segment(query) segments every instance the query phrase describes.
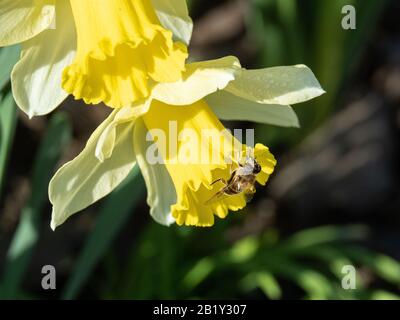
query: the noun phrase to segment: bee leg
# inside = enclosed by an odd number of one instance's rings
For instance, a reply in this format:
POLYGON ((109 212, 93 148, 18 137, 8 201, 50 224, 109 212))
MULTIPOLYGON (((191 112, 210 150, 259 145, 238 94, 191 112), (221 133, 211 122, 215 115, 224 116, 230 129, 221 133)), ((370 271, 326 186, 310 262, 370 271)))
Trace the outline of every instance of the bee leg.
POLYGON ((225 185, 227 185, 227 183, 225 179, 221 178, 219 179, 218 179, 212 182, 210 186, 211 186, 220 181, 225 185))
POLYGON ((239 167, 243 167, 244 166, 241 162, 242 158, 241 155, 238 154, 235 158, 235 160, 239 166, 239 167))

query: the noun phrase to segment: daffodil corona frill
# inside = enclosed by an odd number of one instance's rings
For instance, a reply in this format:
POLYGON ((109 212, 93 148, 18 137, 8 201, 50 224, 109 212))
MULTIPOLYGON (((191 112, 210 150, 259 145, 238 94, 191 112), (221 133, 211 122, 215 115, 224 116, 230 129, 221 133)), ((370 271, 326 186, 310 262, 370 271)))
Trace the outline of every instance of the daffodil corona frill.
POLYGON ((115 108, 128 105, 139 99, 147 97, 155 83, 177 81, 181 76, 187 55, 186 48, 190 39, 192 28, 192 22, 188 14, 186 0, 18 0, 1 0, 0 5, 0 47, 21 43, 22 49, 20 59, 14 67, 11 76, 13 95, 18 106, 31 117, 46 114, 52 111, 71 93, 78 99, 82 98, 87 103, 104 103, 115 108))
MULTIPOLYGON (((324 93, 310 69, 303 65, 252 70, 242 69, 236 57, 226 57, 220 59, 187 64, 181 80, 171 83, 159 83, 154 86, 148 98, 132 106, 115 109, 110 115, 93 133, 83 151, 74 159, 60 168, 50 182, 49 195, 53 208, 51 225, 53 229, 63 223, 68 217, 107 195, 125 179, 135 166, 139 167, 146 184, 151 216, 159 223, 169 225, 173 223, 192 226, 210 226, 214 224, 214 216, 225 218, 229 210, 234 211, 243 208, 246 204, 243 194, 222 197, 212 202, 208 202, 223 186, 222 182, 212 183, 221 178, 227 180, 238 164, 235 155, 248 148, 241 144, 226 131, 219 120, 246 120, 282 126, 298 126, 297 117, 290 105, 309 100, 324 93), (211 144, 200 137, 202 130, 214 130, 211 136, 213 142, 225 139, 221 144, 211 144), (152 154, 159 154, 162 161, 150 161, 152 154), (205 161, 198 158, 211 153, 214 157, 205 161), (162 136, 174 138, 176 143, 162 136), (227 161, 227 155, 231 155, 230 159, 233 163, 227 161), (168 126, 172 121, 177 127, 168 126)), ((256 176, 259 184, 265 184, 276 163, 268 148, 259 143, 254 146, 254 156, 263 169, 256 176)))
POLYGON ((116 108, 126 106, 149 95, 152 85, 157 82, 173 82, 179 80, 183 71, 187 54, 186 46, 182 43, 174 42, 172 38, 172 32, 162 27, 150 0, 70 0, 77 31, 77 52, 74 62, 64 70, 62 81, 63 88, 77 99, 82 99, 88 104, 96 104, 102 102, 111 107, 116 108))

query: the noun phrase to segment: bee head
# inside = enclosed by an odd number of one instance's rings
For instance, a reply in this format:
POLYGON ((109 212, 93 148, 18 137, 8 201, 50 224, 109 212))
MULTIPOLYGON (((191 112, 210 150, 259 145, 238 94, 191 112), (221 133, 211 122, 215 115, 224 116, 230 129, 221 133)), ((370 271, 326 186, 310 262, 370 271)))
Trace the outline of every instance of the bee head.
POLYGON ((253 174, 258 174, 261 170, 262 169, 260 165, 255 161, 254 160, 253 174))

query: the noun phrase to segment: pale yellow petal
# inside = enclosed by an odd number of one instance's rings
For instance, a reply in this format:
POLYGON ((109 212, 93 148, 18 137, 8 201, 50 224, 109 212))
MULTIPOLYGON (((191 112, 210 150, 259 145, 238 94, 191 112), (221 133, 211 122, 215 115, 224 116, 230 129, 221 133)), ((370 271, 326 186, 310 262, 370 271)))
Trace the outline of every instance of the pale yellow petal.
POLYGON ((154 6, 158 17, 161 23, 166 29, 171 30, 176 40, 181 41, 187 45, 189 45, 190 40, 192 33, 193 28, 193 24, 192 20, 189 15, 186 0, 152 0, 154 6))
POLYGON ((55 0, 2 0, 0 6, 0 46, 7 46, 25 41, 35 36, 50 26, 54 20, 55 10, 55 0))
POLYGON ((292 108, 292 107, 284 105, 268 104, 262 104, 236 96, 224 90, 221 90, 206 97, 205 99, 215 114, 222 120, 226 120, 249 121, 287 127, 299 127, 299 121, 296 114, 292 108))
POLYGON ((142 102, 140 102, 131 106, 118 109, 112 122, 111 122, 105 127, 98 140, 96 147, 95 154, 99 161, 103 162, 106 159, 110 158, 112 154, 115 144, 117 132, 117 127, 122 124, 129 122, 134 121, 143 114, 148 111, 151 103, 151 98, 142 102))
POLYGON ((70 64, 75 56, 76 44, 76 35, 69 1, 59 1, 57 7, 57 27, 54 29, 47 29, 35 37, 23 43, 22 48, 21 58, 15 66, 11 75, 13 92, 17 105, 27 114, 31 117, 39 115, 44 115, 54 110, 69 94, 61 88, 61 79, 64 68, 70 64))
POLYGON ((148 148, 151 144, 146 138, 148 132, 144 124, 142 119, 138 119, 135 124, 134 135, 134 147, 136 158, 147 187, 147 202, 150 208, 150 214, 157 223, 168 226, 176 222, 171 213, 171 207, 176 201, 176 193, 174 185, 165 165, 158 163, 153 164, 148 162, 146 155, 148 148))
POLYGON ((240 71, 240 63, 236 57, 230 56, 219 59, 192 63, 186 65, 186 70, 183 74, 183 79, 172 83, 160 83, 155 86, 152 93, 152 97, 155 99, 171 105, 186 105, 191 104, 216 91, 224 88, 234 79, 237 72, 240 71))
POLYGON ((321 87, 318 81, 310 69, 304 65, 296 65, 294 66, 284 66, 253 70, 247 70, 243 69, 237 75, 235 79, 224 89, 231 93, 240 97, 260 103, 271 104, 289 105, 303 102, 314 98, 321 95, 325 92, 321 87))
POLYGON ((136 162, 133 147, 133 130, 134 122, 127 122, 117 127, 115 144, 113 150, 113 156, 101 162, 95 157, 95 149, 99 138, 103 131, 115 119, 115 112, 113 112, 94 132, 88 141, 86 147, 77 157, 60 168, 53 177, 49 186, 49 199, 53 206, 51 226, 53 230, 64 222, 69 217, 75 213, 87 207, 108 194, 118 186, 126 177, 133 168, 136 162))

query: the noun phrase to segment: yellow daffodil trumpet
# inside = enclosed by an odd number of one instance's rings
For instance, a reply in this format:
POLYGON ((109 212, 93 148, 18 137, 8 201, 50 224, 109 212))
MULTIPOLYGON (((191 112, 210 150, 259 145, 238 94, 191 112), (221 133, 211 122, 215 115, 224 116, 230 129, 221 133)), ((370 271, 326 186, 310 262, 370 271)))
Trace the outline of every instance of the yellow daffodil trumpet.
MULTIPOLYGON (((214 215, 224 219, 227 215, 229 210, 236 211, 246 206, 245 195, 241 193, 227 197, 223 197, 207 205, 208 200, 221 189, 221 184, 212 182, 222 179, 228 180, 232 172, 238 165, 229 163, 226 159, 228 155, 232 157, 242 152, 243 146, 231 135, 225 131, 223 126, 204 100, 200 100, 191 105, 183 106, 171 106, 157 101, 153 102, 148 112, 143 115, 143 124, 147 130, 157 129, 171 137, 169 122, 174 121, 178 124, 176 130, 179 135, 179 143, 177 147, 177 152, 172 152, 174 158, 170 158, 170 152, 166 152, 170 147, 171 139, 157 140, 157 144, 162 151, 162 157, 165 163, 165 167, 172 181, 177 197, 176 203, 171 206, 171 214, 178 225, 201 226, 212 226, 214 222, 214 215), (204 140, 203 131, 212 134, 211 139, 204 140)), ((255 148, 255 155, 261 166, 261 171, 257 178, 260 183, 265 184, 269 176, 273 171, 276 162, 273 156, 269 152, 267 147, 258 144, 255 148)), ((139 135, 134 144, 139 145, 144 138, 139 135)), ((142 156, 140 161, 147 161, 147 156, 142 156)))
POLYGON ((77 99, 82 99, 88 104, 96 104, 103 102, 108 106, 117 108, 128 105, 149 95, 152 83, 161 82, 173 82, 179 80, 183 71, 187 54, 186 46, 182 43, 174 42, 172 38, 172 32, 163 28, 160 23, 150 0, 70 0, 77 32, 77 52, 73 63, 64 70, 62 80, 62 87, 77 99))

